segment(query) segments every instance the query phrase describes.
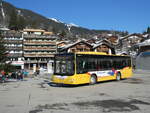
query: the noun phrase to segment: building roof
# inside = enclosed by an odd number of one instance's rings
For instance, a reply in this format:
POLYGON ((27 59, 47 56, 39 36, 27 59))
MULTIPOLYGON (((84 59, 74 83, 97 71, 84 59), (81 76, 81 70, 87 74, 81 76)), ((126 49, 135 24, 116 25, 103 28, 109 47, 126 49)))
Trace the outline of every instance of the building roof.
POLYGON ((148 39, 143 42, 137 44, 135 45, 142 46, 150 46, 150 39, 148 39))
POLYGON ((53 35, 53 32, 44 32, 44 35, 53 35))
POLYGON ((64 50, 72 47, 80 43, 83 43, 91 47, 92 47, 92 45, 83 40, 79 41, 78 41, 72 44, 70 44, 62 48, 61 50, 64 50))
POLYGON ((93 47, 93 49, 95 49, 101 45, 104 45, 102 44, 106 45, 111 48, 115 48, 106 40, 104 40, 100 41, 97 45, 96 43, 93 47))
POLYGON ((0 27, 0 30, 3 31, 8 31, 9 29, 5 27, 0 27))
POLYGON ((131 34, 130 34, 124 37, 121 37, 121 40, 123 40, 130 37, 135 36, 142 38, 145 37, 141 34, 135 33, 131 34))

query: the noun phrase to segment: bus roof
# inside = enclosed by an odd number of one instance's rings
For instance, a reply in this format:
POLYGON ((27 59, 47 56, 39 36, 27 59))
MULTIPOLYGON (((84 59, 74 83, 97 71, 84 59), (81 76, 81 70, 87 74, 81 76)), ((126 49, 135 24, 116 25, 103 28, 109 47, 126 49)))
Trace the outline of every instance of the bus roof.
POLYGON ((102 55, 115 56, 129 56, 127 55, 120 55, 108 54, 104 52, 77 52, 74 54, 84 54, 97 55, 102 55))
POLYGON ((104 52, 76 52, 76 54, 87 54, 100 55, 109 55, 104 52))

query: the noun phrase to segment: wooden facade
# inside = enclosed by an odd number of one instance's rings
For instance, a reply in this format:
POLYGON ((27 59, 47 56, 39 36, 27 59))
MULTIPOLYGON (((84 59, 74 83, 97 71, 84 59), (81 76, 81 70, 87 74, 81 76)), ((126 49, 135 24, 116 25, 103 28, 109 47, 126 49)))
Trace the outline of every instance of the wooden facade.
POLYGON ((58 49, 59 47, 63 47, 68 44, 66 43, 68 42, 63 41, 59 42, 57 44, 58 49))
POLYGON ((115 50, 113 46, 110 46, 112 45, 107 42, 108 41, 103 41, 98 44, 94 46, 93 46, 90 44, 84 41, 79 41, 81 42, 77 42, 73 44, 69 45, 68 46, 63 48, 58 51, 61 53, 71 53, 78 52, 87 51, 85 52, 91 51, 100 52, 104 52, 108 54, 115 54, 115 50))
POLYGON ((84 41, 80 41, 73 44, 69 45, 68 46, 61 49, 60 52, 65 53, 63 52, 68 53, 80 52, 85 51, 92 51, 92 45, 91 45, 88 43, 84 41))
POLYGON ((101 42, 95 46, 93 48, 94 51, 97 52, 104 52, 108 54, 115 54, 115 50, 113 46, 111 46, 107 41, 103 41, 101 42))
POLYGON ((150 52, 150 45, 143 45, 139 47, 139 51, 140 53, 143 52, 150 52))
POLYGON ((111 42, 109 43, 116 45, 118 41, 118 36, 111 36, 106 39, 109 41, 111 42))

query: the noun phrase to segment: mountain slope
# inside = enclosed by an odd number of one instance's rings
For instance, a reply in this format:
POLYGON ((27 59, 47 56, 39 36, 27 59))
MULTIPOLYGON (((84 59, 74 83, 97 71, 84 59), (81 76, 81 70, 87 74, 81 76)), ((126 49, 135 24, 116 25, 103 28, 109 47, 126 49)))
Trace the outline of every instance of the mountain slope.
MULTIPOLYGON (((95 34, 103 32, 105 32, 109 33, 111 31, 107 30, 102 31, 100 30, 92 30, 85 28, 73 25, 65 24, 67 23, 60 22, 55 19, 49 19, 41 15, 29 10, 25 9, 17 8, 9 3, 3 1, 3 2, 0 0, 1 1, 0 6, 0 26, 4 26, 9 27, 10 23, 12 19, 11 18, 15 16, 13 15, 18 15, 16 16, 22 19, 21 21, 20 19, 20 24, 23 24, 24 22, 24 26, 22 27, 33 28, 38 28, 45 29, 49 31, 52 31, 57 33, 59 32, 60 34, 63 30, 64 31, 68 34, 76 35, 76 34, 80 35, 95 34)), ((18 20, 17 22, 19 23, 18 20)), ((17 20, 16 18, 15 20, 17 20)))

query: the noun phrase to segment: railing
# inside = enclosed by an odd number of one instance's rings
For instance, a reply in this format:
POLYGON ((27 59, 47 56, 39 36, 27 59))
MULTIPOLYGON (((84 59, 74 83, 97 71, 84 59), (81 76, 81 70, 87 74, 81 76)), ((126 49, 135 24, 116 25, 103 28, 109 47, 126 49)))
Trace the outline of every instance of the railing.
POLYGON ((26 38, 31 38, 29 39, 33 38, 44 39, 52 39, 54 40, 59 37, 56 36, 54 35, 39 35, 31 34, 33 35, 24 34, 23 37, 26 38))
POLYGON ((8 43, 11 44, 22 44, 24 42, 21 40, 5 40, 5 43, 8 44, 8 43))
POLYGON ((22 33, 5 33, 1 35, 4 37, 22 37, 22 33))
POLYGON ((24 47, 23 50, 28 51, 55 51, 56 49, 56 47, 24 47))
POLYGON ((54 54, 42 53, 35 53, 37 54, 33 53, 28 54, 30 53, 24 53, 24 57, 54 57, 54 54))
POLYGON ((23 54, 21 53, 10 53, 9 52, 8 57, 23 57, 23 54))
POLYGON ((56 45, 56 42, 50 41, 24 41, 24 44, 27 45, 56 45))
POLYGON ((6 46, 6 49, 9 50, 23 50, 23 48, 22 47, 10 46, 6 46))
POLYGON ((26 63, 47 63, 49 61, 43 61, 31 60, 27 61, 29 60, 23 62, 26 63))

